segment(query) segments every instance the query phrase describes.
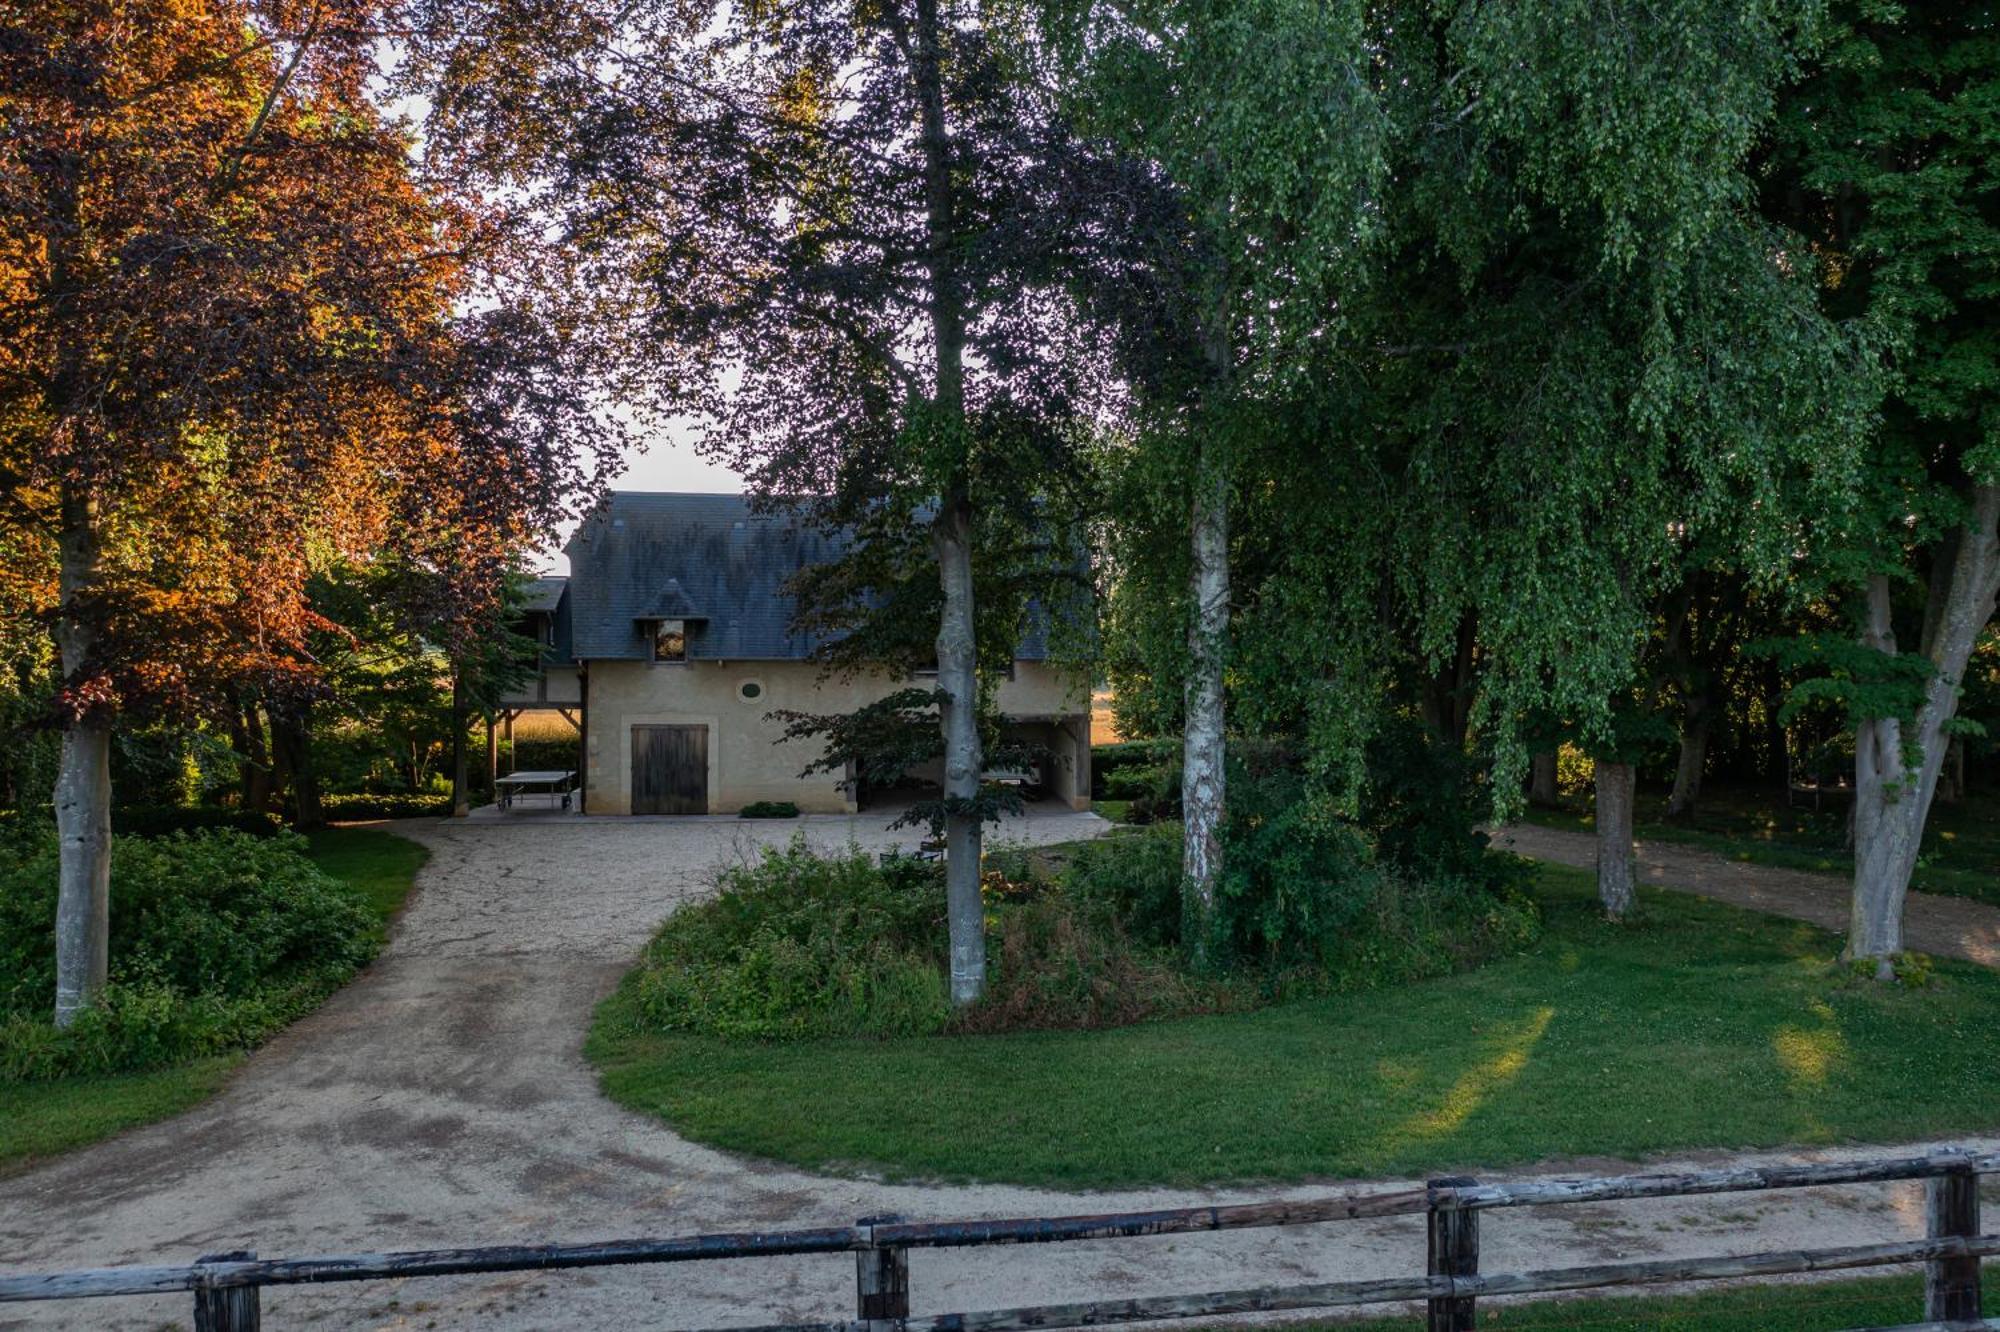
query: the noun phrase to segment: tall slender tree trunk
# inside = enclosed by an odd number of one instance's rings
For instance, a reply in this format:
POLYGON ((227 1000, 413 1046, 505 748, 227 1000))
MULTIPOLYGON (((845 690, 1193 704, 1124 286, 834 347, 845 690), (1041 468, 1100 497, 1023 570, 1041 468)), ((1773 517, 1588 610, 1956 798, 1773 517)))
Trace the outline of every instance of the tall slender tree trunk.
POLYGON ((1184 899, 1182 936, 1191 961, 1200 969, 1213 962, 1215 899, 1223 861, 1221 829, 1225 806, 1226 728, 1224 683, 1231 588, 1228 552, 1228 483, 1215 446, 1205 437, 1198 460, 1191 515, 1191 618, 1189 628, 1190 669, 1186 686, 1182 785, 1184 899))
POLYGON ((1782 670, 1773 658, 1765 663, 1766 685, 1763 698, 1765 778, 1770 788, 1779 796, 1788 798, 1791 778, 1788 735, 1780 718, 1785 700, 1786 688, 1782 670))
POLYGON ((986 981, 985 915, 980 882, 984 826, 977 807, 983 756, 978 726, 978 688, 973 564, 973 511, 965 452, 965 297, 958 277, 952 146, 944 96, 940 18, 937 0, 917 0, 912 66, 922 141, 928 310, 936 379, 935 429, 957 433, 931 532, 942 595, 936 650, 944 763, 947 910, 950 950, 950 991, 954 1005, 968 1005, 982 996, 986 981))
POLYGON ((1475 665, 1477 634, 1476 620, 1469 613, 1461 620, 1451 660, 1437 670, 1427 673, 1418 692, 1420 709, 1425 723, 1442 744, 1462 753, 1469 732, 1475 665))
POLYGON ((1534 752, 1531 757, 1529 800, 1532 805, 1546 808, 1558 805, 1560 796, 1558 781, 1559 773, 1558 754, 1554 749, 1534 752))
MULTIPOLYGON (((56 929, 57 979, 54 1016, 57 1026, 68 1026, 99 997, 108 976, 111 829, 110 722, 106 705, 73 698, 64 730, 54 800, 59 839, 59 884, 56 929)), ((65 686, 72 689, 90 684, 97 631, 87 603, 97 578, 101 547, 94 504, 78 490, 67 488, 61 502, 59 606, 55 632, 65 686)))
POLYGON ((1629 914, 1636 900, 1634 869, 1634 826, 1635 770, 1631 764, 1599 761, 1595 767, 1596 824, 1598 847, 1597 877, 1600 899, 1607 917, 1620 921, 1629 914))
POLYGON ((946 866, 952 1001, 961 1005, 976 1001, 983 993, 986 976, 984 906, 981 893, 982 822, 975 809, 983 761, 977 715, 978 694, 969 512, 964 505, 954 504, 933 524, 933 541, 944 597, 936 648, 944 756, 944 794, 946 802, 946 866))
POLYGON ((264 736, 263 724, 255 703, 241 699, 233 690, 230 697, 229 724, 231 746, 237 757, 240 773, 240 795, 242 807, 247 811, 264 813, 269 811, 273 774, 264 736))
POLYGON ((1679 753, 1674 782, 1665 811, 1671 819, 1693 819, 1700 792, 1712 728, 1713 711, 1712 700, 1704 693, 1693 693, 1687 700, 1679 740, 1679 753))
POLYGON ((274 756, 289 779, 294 826, 303 831, 325 827, 325 821, 311 748, 309 704, 295 710, 281 709, 272 713, 272 735, 274 756))
MULTIPOLYGON (((1216 899, 1224 858, 1221 832, 1226 806, 1226 702, 1224 686, 1232 589, 1229 556, 1229 465, 1225 448, 1212 427, 1204 422, 1196 457, 1190 508, 1190 577, 1189 672, 1185 686, 1182 782, 1183 830, 1182 939, 1189 960, 1198 971, 1214 963, 1216 899)), ((1209 389, 1219 403, 1229 391, 1234 365, 1227 267, 1225 263, 1206 313, 1202 334, 1209 389)))
POLYGON ((459 673, 453 675, 451 714, 451 817, 466 817, 470 812, 470 796, 467 733, 468 716, 464 700, 464 688, 459 673))
MULTIPOLYGON (((1960 683, 1972 653, 2000 598, 2000 486, 1977 487, 1969 523, 1952 537, 1933 569, 1920 648, 1934 670, 1920 707, 1913 718, 1883 717, 1862 720, 1856 728, 1856 787, 1853 811, 1855 866, 1849 935, 1844 955, 1853 960, 1874 960, 1878 977, 1891 976, 1893 956, 1901 952, 1904 905, 1947 745, 1945 727, 1955 713, 1960 683)), ((1897 654, 1887 576, 1872 576, 1866 589, 1864 643, 1885 654, 1897 654)))

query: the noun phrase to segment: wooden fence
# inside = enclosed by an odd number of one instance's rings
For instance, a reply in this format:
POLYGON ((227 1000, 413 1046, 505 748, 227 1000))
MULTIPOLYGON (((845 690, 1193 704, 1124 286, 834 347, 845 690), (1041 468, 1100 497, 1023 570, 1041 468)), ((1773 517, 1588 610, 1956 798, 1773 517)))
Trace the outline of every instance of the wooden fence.
POLYGON ((1267 1312, 1329 1310, 1381 1303, 1424 1302, 1431 1332, 1459 1332, 1477 1327, 1481 1298, 1924 1264, 1924 1319, 1898 1332, 2000 1327, 1981 1318, 1980 1259, 2000 1253, 2000 1235, 1980 1234, 1978 1177, 2000 1172, 2000 1156, 1948 1151, 1922 1156, 1815 1165, 1746 1167, 1696 1172, 1480 1184, 1469 1178, 1437 1178, 1421 1188, 1260 1203, 1070 1217, 910 1223, 894 1217, 865 1218, 851 1226, 760 1233, 716 1234, 574 1245, 510 1246, 262 1260, 250 1252, 212 1254, 188 1266, 138 1266, 0 1277, 0 1303, 192 1292, 197 1332, 253 1332, 260 1327, 260 1289, 271 1286, 851 1252, 857 1259, 857 1312, 853 1320, 735 1330, 739 1332, 1008 1332, 1267 1312), (910 1250, 1062 1242, 1319 1223, 1403 1215, 1427 1218, 1427 1263, 1425 1276, 1269 1287, 910 1317, 910 1250), (1927 1237, 1869 1245, 1582 1266, 1493 1275, 1479 1272, 1480 1213, 1494 1209, 1917 1180, 1926 1183, 1927 1237))

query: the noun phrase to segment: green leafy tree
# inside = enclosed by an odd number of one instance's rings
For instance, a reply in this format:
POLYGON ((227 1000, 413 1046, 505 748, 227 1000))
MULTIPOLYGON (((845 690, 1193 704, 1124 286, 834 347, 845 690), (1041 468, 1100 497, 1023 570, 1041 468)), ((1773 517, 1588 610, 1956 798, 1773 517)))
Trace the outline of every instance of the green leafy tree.
POLYGON ((1846 711, 1855 738, 1855 874, 1847 953, 1887 976, 1902 945, 1902 907, 1953 730, 1969 663, 2000 596, 2000 198, 2000 16, 1991 3, 1858 3, 1842 4, 1836 36, 1818 70, 1789 94, 1764 196, 1768 211, 1809 235, 1829 261, 1823 297, 1830 311, 1869 318, 1891 339, 1893 381, 1868 453, 1860 508, 1847 540, 1823 559, 1824 575, 1842 594, 1855 633, 1852 647, 1811 640, 1796 646, 1792 659, 1823 663, 1798 700, 1831 702, 1846 711))
POLYGON ((1146 0, 1137 4, 1054 4, 1049 11, 1071 61, 1070 96, 1082 121, 1148 165, 1172 194, 1172 214, 1136 208, 1121 221, 1140 224, 1123 248, 1124 271, 1093 293, 1096 309, 1123 331, 1124 366, 1136 392, 1128 425, 1132 452, 1116 464, 1124 500, 1124 628, 1150 637, 1160 680, 1181 684, 1184 940, 1196 965, 1207 965, 1222 873, 1232 576, 1231 510, 1240 453, 1274 426, 1272 411, 1308 369, 1314 343, 1335 334, 1355 297, 1385 164, 1386 119, 1371 71, 1370 6, 1336 0, 1146 0))
POLYGON ((1009 486, 1027 459, 1057 466, 1099 381, 1086 373, 1079 323, 1065 315, 1059 261, 1086 241, 1097 160, 1077 144, 1026 73, 1031 58, 1001 10, 963 0, 807 1, 779 6, 690 7, 673 0, 589 0, 560 8, 434 3, 408 68, 433 93, 433 152, 515 187, 577 247, 596 325, 623 342, 659 407, 696 416, 710 427, 704 446, 738 467, 762 498, 827 526, 891 533, 899 560, 919 532, 937 588, 931 637, 943 769, 953 1001, 970 1003, 985 985, 984 917, 978 888, 983 826, 978 542, 983 509, 1047 491, 1009 486))

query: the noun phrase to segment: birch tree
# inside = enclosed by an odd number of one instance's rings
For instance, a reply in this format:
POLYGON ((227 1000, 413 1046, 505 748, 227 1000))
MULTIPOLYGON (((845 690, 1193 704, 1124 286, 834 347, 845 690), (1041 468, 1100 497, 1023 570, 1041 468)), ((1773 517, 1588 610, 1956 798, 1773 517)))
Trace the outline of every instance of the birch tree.
MULTIPOLYGON (((1398 7, 1375 33, 1377 79, 1393 126, 1376 275, 1339 337, 1314 344, 1318 368, 1250 466, 1271 496, 1256 510, 1269 560, 1256 586, 1238 586, 1236 664, 1273 717, 1296 716, 1312 766, 1348 789, 1365 779, 1355 759, 1386 698, 1409 698, 1417 682, 1473 666, 1465 728, 1496 756, 1495 803, 1504 814, 1518 798, 1534 719, 1566 718, 1589 751, 1616 752, 1618 701, 1632 696, 1661 602, 1700 552, 1727 551, 1730 567, 1763 584, 1792 577, 1823 519, 1846 513, 1870 378, 1860 341, 1815 302, 1820 260, 1797 235, 1773 226, 1752 208, 1755 171, 1780 92, 1812 46, 1806 11, 1787 5, 1689 2, 1648 8, 1569 0, 1554 5, 1398 7)), ((1609 909, 1627 901, 1616 846, 1607 855, 1609 909)), ((1627 785, 1607 782, 1610 811, 1623 823, 1627 785)))
POLYGON ((655 407, 699 420, 703 447, 747 475, 754 494, 830 528, 922 525, 938 591, 931 639, 943 781, 952 999, 964 1005, 984 987, 984 919, 979 884, 983 823, 977 531, 1018 456, 1059 457, 1088 386, 1076 322, 1063 314, 1059 257, 1087 241, 1088 165, 1029 78, 1005 8, 962 0, 691 7, 666 0, 585 0, 557 11, 495 3, 434 5, 407 72, 435 101, 430 127, 437 156, 521 195, 577 253, 594 323, 623 344, 655 407))
POLYGON ((1185 513, 1184 588, 1170 603, 1185 613, 1182 716, 1183 940, 1197 966, 1209 965, 1226 803, 1227 673, 1232 605, 1230 518, 1237 457, 1248 439, 1274 424, 1264 408, 1306 371, 1308 347, 1335 332, 1361 278, 1384 157, 1385 121, 1371 78, 1366 6, 1343 0, 1156 0, 1139 4, 1055 6, 1075 68, 1071 95, 1083 119, 1156 168, 1180 202, 1181 224, 1135 239, 1130 255, 1152 278, 1097 297, 1125 327, 1128 370, 1139 393, 1135 438, 1154 459, 1126 469, 1128 478, 1170 488, 1185 513))
POLYGON ((1837 701, 1853 720, 1855 747, 1855 867, 1847 955, 1888 976, 1903 945, 1903 914, 1908 887, 1955 723, 1967 667, 2000 595, 2000 358, 1992 331, 2000 322, 2000 134, 1991 111, 2000 95, 2000 35, 1991 6, 1931 4, 1892 7, 1850 4, 1822 69, 1791 95, 1766 201, 1772 213, 1809 232, 1838 262, 1824 295, 1829 309, 1874 319, 1893 341, 1893 385, 1870 449, 1864 525, 1825 564, 1851 615, 1856 651, 1822 648, 1817 655, 1833 669, 1802 688, 1799 699, 1837 701))

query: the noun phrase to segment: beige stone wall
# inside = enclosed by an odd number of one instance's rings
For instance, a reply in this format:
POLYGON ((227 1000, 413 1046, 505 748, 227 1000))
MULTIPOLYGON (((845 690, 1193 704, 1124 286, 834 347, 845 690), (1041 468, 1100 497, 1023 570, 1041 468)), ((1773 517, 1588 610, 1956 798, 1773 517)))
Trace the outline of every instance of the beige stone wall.
MULTIPOLYGON (((852 807, 833 774, 798 775, 819 753, 817 741, 785 742, 782 723, 767 718, 773 710, 844 713, 913 683, 884 674, 851 680, 822 679, 817 665, 805 662, 712 662, 669 663, 598 661, 589 663, 585 748, 588 814, 630 813, 632 727, 655 724, 697 724, 708 728, 708 792, 711 813, 731 813, 756 800, 791 800, 807 812, 850 812, 852 807), (742 700, 739 690, 749 680, 761 686, 756 700, 742 700)), ((1023 662, 999 691, 999 705, 1008 716, 1043 718, 1062 715, 1072 733, 1088 726, 1087 696, 1047 664, 1023 662)), ((1056 793, 1073 797, 1074 787, 1056 793)))

